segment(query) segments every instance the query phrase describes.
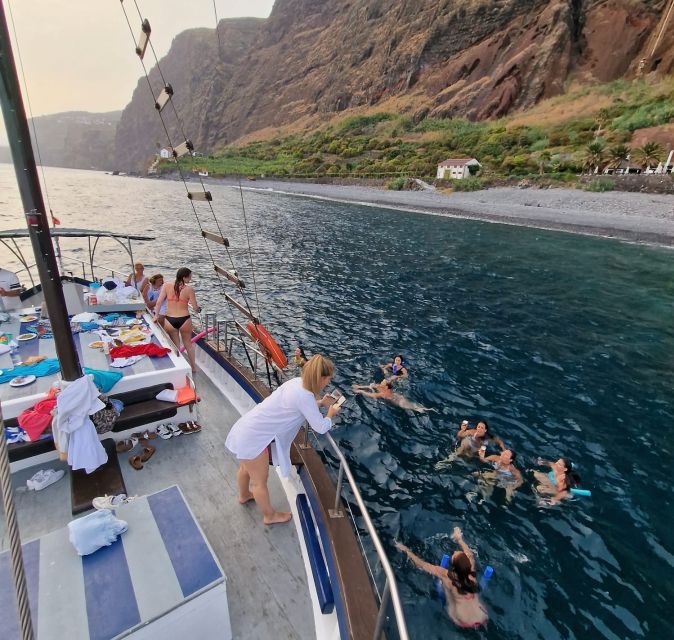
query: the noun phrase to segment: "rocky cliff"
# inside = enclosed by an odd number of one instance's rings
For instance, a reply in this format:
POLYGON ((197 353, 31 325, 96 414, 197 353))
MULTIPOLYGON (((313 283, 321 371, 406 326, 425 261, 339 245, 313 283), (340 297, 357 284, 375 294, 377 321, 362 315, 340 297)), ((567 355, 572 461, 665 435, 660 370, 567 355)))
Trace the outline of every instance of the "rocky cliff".
MULTIPOLYGON (((122 112, 117 111, 106 113, 68 112, 36 117, 34 123, 42 161, 45 165, 87 169, 109 170, 115 168, 113 159, 114 153, 116 128, 122 112)), ((33 130, 31 126, 31 137, 33 137, 33 130)), ((33 148, 37 148, 33 139, 33 148)))
MULTIPOLYGON (((349 108, 403 109, 417 118, 463 116, 473 119, 495 118, 534 105, 538 100, 560 93, 569 80, 604 82, 636 73, 643 58, 642 72, 671 73, 674 61, 674 24, 656 38, 670 0, 426 0, 277 0, 268 20, 223 20, 218 27, 220 43, 211 29, 189 30, 177 37, 160 67, 176 91, 175 104, 198 151, 211 151, 251 132, 292 124, 314 126, 349 108)), ((143 78, 122 116, 117 134, 116 163, 137 166, 147 163, 157 143, 166 144, 143 78)), ((161 85, 155 68, 150 76, 157 91, 161 85)), ((181 136, 175 122, 169 128, 178 140, 181 136)))

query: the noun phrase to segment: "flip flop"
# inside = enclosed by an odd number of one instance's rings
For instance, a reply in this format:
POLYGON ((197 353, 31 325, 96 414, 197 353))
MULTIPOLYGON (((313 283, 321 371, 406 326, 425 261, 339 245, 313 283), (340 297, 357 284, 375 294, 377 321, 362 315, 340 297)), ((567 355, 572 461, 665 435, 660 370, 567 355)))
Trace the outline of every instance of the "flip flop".
POLYGON ((191 429, 191 433, 196 433, 201 431, 203 427, 194 421, 190 421, 188 424, 190 425, 191 429))
POLYGON ((116 451, 119 453, 127 452, 134 448, 138 443, 138 439, 134 436, 130 437, 132 438, 120 441, 116 443, 116 451))
POLYGON ((156 448, 152 446, 146 446, 148 447, 144 447, 143 451, 140 457, 141 462, 146 462, 152 457, 156 450, 156 448))
POLYGON ((136 455, 129 458, 129 462, 132 467, 136 470, 140 470, 143 469, 142 459, 141 456, 136 455))

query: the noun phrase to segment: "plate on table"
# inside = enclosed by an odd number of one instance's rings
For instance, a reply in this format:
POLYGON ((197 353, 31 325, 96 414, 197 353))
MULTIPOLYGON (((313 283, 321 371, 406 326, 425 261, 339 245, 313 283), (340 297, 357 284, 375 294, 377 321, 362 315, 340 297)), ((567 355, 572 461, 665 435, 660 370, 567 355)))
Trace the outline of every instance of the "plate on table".
POLYGON ((88 347, 95 349, 99 349, 104 347, 104 342, 99 340, 100 341, 96 341, 89 343, 88 347))
POLYGON ((20 387, 25 386, 32 383, 37 379, 35 375, 28 375, 24 376, 18 376, 9 381, 10 386, 15 387, 20 387))
POLYGON ((37 338, 37 334, 27 333, 23 334, 20 334, 17 338, 18 341, 28 341, 37 338))
POLYGON ((20 317, 20 321, 23 323, 29 323, 38 320, 38 316, 34 315, 28 315, 20 317))

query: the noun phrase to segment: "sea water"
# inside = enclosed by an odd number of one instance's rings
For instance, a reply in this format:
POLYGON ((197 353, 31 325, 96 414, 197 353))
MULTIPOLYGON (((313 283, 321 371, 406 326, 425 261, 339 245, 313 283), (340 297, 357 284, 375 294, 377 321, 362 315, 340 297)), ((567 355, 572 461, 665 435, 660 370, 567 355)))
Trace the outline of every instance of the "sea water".
MULTIPOLYGON (((667 611, 673 606, 672 457, 674 354, 672 253, 668 250, 570 234, 244 191, 262 320, 288 353, 299 343, 310 353, 324 352, 337 362, 336 385, 349 396, 335 434, 348 457, 396 572, 413 638, 671 638, 667 611), (488 563, 496 569, 484 597, 491 618, 486 629, 461 631, 451 623, 436 597, 432 578, 415 569, 391 544, 397 538, 432 563, 456 548, 450 537, 453 526, 461 526, 482 570, 488 563), (487 419, 493 431, 517 452, 526 483, 509 499, 503 487, 491 485, 476 460, 437 465, 454 450, 456 430, 463 419, 487 419), (538 504, 531 473, 537 457, 553 458, 571 457, 592 495, 551 507, 538 504), (380 379, 379 364, 402 352, 411 375, 398 391, 440 413, 412 414, 381 402, 350 395, 350 385, 380 379)), ((160 271, 168 279, 180 265, 195 270, 197 294, 203 307, 214 309, 220 305, 210 263, 182 184, 47 168, 50 202, 63 225, 129 231, 156 236, 155 243, 135 244, 134 258, 145 263, 147 275, 160 271)), ((231 257, 252 293, 253 274, 250 267, 239 191, 209 182, 219 226, 231 242, 231 257)), ((0 165, 0 227, 13 228, 24 226, 10 165, 0 165)), ((96 260, 127 271, 122 254, 114 243, 101 241, 96 260)), ((207 204, 195 202, 203 229, 217 230, 207 204)), ((87 261, 86 244, 69 241, 61 247, 87 261)), ((3 266, 17 266, 2 246, 3 266)), ((221 266, 231 267, 226 254, 218 253, 221 266)))

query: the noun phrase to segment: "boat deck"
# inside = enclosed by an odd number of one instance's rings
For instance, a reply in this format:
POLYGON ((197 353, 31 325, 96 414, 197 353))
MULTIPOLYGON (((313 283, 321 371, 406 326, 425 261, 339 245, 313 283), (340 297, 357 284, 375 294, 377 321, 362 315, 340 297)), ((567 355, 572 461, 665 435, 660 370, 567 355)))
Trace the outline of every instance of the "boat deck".
MULTIPOLYGON (((229 429, 239 414, 204 374, 196 375, 197 390, 201 398, 198 421, 204 427, 200 433, 182 436, 166 441, 157 438, 152 443, 158 450, 139 472, 127 463, 130 453, 120 455, 120 462, 129 495, 150 494, 175 484, 179 486, 216 555, 227 577, 227 588, 233 636, 237 638, 279 638, 306 639, 315 637, 314 619, 308 594, 307 578, 294 526, 264 527, 254 502, 241 507, 237 500, 236 476, 237 462, 225 449, 224 442, 229 429)), ((39 492, 26 491, 25 482, 39 467, 34 467, 12 474, 22 542, 26 542, 66 525, 71 520, 69 476, 39 492)), ((275 473, 271 473, 269 484, 272 501, 283 508, 288 508, 284 492, 275 473)), ((0 552, 9 548, 3 520, 0 524, 0 552)), ((66 468, 63 463, 53 462, 42 467, 66 468)))
MULTIPOLYGON (((122 368, 110 368, 110 358, 100 348, 90 348, 90 344, 101 339, 95 331, 82 331, 73 335, 75 347, 82 367, 104 371, 113 371, 123 375, 123 379, 116 384, 112 393, 120 393, 144 384, 146 379, 152 379, 153 383, 168 382, 173 383, 175 387, 183 386, 190 369, 186 360, 175 351, 175 347, 166 334, 153 323, 149 314, 145 313, 142 318, 142 327, 151 330, 151 341, 159 346, 171 348, 171 352, 163 357, 144 357, 133 365, 122 368)), ((22 410, 31 406, 41 399, 55 381, 61 378, 60 371, 49 375, 39 377, 31 384, 21 387, 13 387, 8 383, 0 384, 0 398, 3 408, 3 417, 8 418, 16 417, 22 410)), ((56 358, 55 344, 53 338, 35 338, 25 341, 19 341, 18 353, 22 360, 32 356, 44 356, 50 359, 56 358)), ((20 335, 36 330, 37 319, 31 322, 20 322, 19 315, 13 313, 11 319, 0 326, 3 333, 12 333, 15 339, 20 335)), ((13 367, 9 353, 0 355, 0 370, 10 375, 13 367)), ((135 314, 121 314, 120 324, 135 318, 135 314)))

